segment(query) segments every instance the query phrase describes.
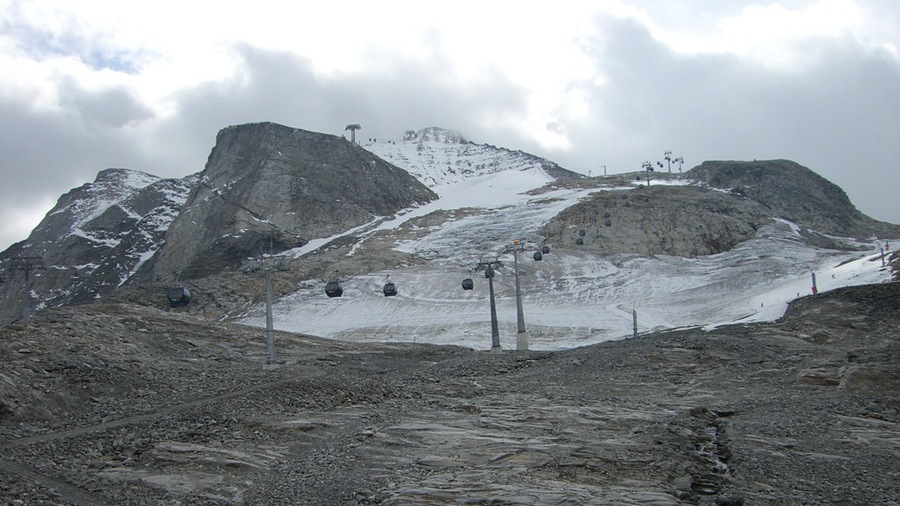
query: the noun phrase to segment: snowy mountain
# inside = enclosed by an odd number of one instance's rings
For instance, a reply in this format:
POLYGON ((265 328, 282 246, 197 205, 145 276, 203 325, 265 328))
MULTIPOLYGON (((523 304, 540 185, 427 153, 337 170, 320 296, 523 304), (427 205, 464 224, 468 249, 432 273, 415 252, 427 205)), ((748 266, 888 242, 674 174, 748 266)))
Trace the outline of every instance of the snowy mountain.
POLYGON ((60 197, 56 205, 25 240, 0 253, 0 265, 7 273, 6 282, 0 285, 0 322, 20 317, 27 306, 26 293, 35 309, 44 307, 87 302, 111 292, 128 281, 156 253, 171 222, 177 215, 196 179, 194 175, 179 179, 164 179, 138 171, 126 169, 107 169, 100 172, 95 181, 74 189, 60 197))
MULTIPOLYGON (((118 169, 103 170, 95 181, 66 193, 27 239, 0 254, 0 268, 9 273, 0 289, 0 323, 22 317, 23 308, 36 309, 108 297, 119 288, 157 281, 172 283, 178 277, 200 279, 246 268, 248 258, 264 250, 279 252, 321 242, 322 238, 378 223, 438 197, 412 175, 372 153, 337 136, 305 131, 271 123, 229 126, 220 132, 203 172, 178 180, 165 180, 137 171, 118 169)), ((458 158, 461 163, 481 165, 465 172, 469 175, 540 166, 560 177, 578 177, 545 160, 520 152, 468 143, 436 129, 425 129, 416 142, 420 153, 433 153, 443 146, 442 157, 458 158)), ((310 275, 327 275, 323 264, 306 268, 310 275)), ((434 163, 419 166, 428 173, 441 174, 434 163)), ((241 291, 241 287, 229 282, 232 290, 241 291)), ((392 263, 380 258, 375 263, 392 263)))
MULTIPOLYGON (((427 263, 343 278, 343 297, 330 299, 323 294, 324 283, 310 280, 274 305, 275 328, 347 340, 452 344, 487 350, 492 346, 488 280, 475 269, 480 260, 497 259, 503 263, 493 280, 502 349, 517 349, 517 318, 514 265, 518 264, 526 331, 531 349, 558 349, 632 336, 635 310, 638 333, 672 328, 767 320, 779 318, 790 300, 811 294, 812 273, 816 273, 820 292, 842 286, 890 281, 892 271, 881 263, 880 247, 897 237, 861 241, 847 238, 842 249, 822 249, 804 242, 797 225, 776 219, 759 228, 752 238, 723 253, 692 258, 659 255, 617 254, 601 257, 573 244, 549 244, 551 251, 536 262, 532 254, 545 243, 537 230, 560 212, 599 191, 625 195, 637 191, 637 185, 624 187, 618 178, 589 188, 577 187, 531 192, 549 180, 537 168, 521 173, 494 173, 443 186, 440 200, 379 227, 382 232, 394 232, 394 248, 427 259, 427 263), (398 287, 398 296, 384 297, 381 289, 387 278, 398 287), (516 238, 528 247, 516 257, 506 251, 516 238), (461 281, 468 276, 476 282, 473 291, 462 290, 461 281), (404 225, 416 231, 413 237, 403 233, 404 225)), ((264 327, 263 307, 258 305, 242 322, 264 327)))
POLYGON ((431 127, 415 132, 408 130, 401 141, 385 141, 369 140, 363 147, 409 172, 425 184, 433 189, 462 182, 470 178, 506 171, 526 171, 533 168, 540 169, 554 179, 570 179, 583 177, 581 175, 567 170, 548 160, 519 151, 514 151, 486 144, 478 144, 468 141, 459 132, 435 127, 431 127))
MULTIPOLYGON (((814 273, 818 292, 849 285, 890 281, 891 269, 880 253, 900 236, 900 227, 882 223, 886 235, 860 238, 831 236, 827 247, 822 246, 823 233, 784 219, 770 208, 737 193, 684 177, 659 174, 655 183, 659 198, 679 197, 669 214, 676 214, 697 197, 681 197, 680 187, 707 196, 746 202, 745 207, 759 209, 746 236, 726 245, 718 228, 713 234, 722 245, 715 254, 674 255, 602 246, 603 240, 621 243, 635 235, 633 222, 610 235, 615 226, 596 209, 591 216, 595 244, 576 245, 577 234, 592 226, 583 224, 550 240, 547 225, 578 206, 599 199, 636 202, 649 191, 633 174, 557 182, 540 163, 492 163, 495 152, 465 142, 459 134, 431 128, 398 142, 369 142, 365 147, 409 170, 438 193, 440 200, 352 233, 355 249, 375 239, 424 262, 342 278, 343 297, 329 299, 323 295, 324 280, 306 279, 274 305, 274 328, 348 340, 373 341, 409 341, 491 348, 489 286, 483 274, 474 270, 480 262, 496 259, 503 263, 493 282, 503 349, 516 348, 518 324, 514 272, 518 268, 527 338, 532 349, 559 349, 670 328, 777 319, 790 300, 811 294, 814 273), (398 296, 384 297, 381 289, 388 279, 400 290, 398 296), (515 239, 527 248, 515 258, 509 251, 515 239), (462 290, 461 281, 468 276, 475 280, 474 290, 462 290), (532 254, 547 245, 551 251, 536 262, 532 254)), ((654 215, 644 214, 644 221, 668 223, 668 228, 651 228, 647 235, 670 239, 694 228, 709 229, 706 213, 693 220, 687 212, 681 221, 669 221, 664 210, 654 215)), ((343 236, 336 236, 291 252, 295 259, 314 254, 343 236)), ((242 322, 263 327, 262 305, 256 305, 242 322)), ((712 206, 708 212, 725 218, 736 216, 733 209, 712 206)))
POLYGON ((639 173, 586 178, 534 155, 467 141, 460 133, 434 128, 408 133, 400 140, 371 140, 358 146, 339 137, 264 123, 224 128, 202 173, 179 180, 163 180, 134 171, 104 170, 95 182, 68 192, 27 240, 0 254, 8 281, 0 287, 0 308, 5 322, 18 317, 28 292, 34 308, 98 299, 167 307, 164 294, 176 269, 194 297, 184 311, 265 326, 263 270, 271 272, 275 328, 345 340, 426 342, 488 349, 493 343, 486 264, 496 267, 493 280, 501 348, 514 350, 525 337, 531 349, 556 349, 627 337, 639 332, 778 318, 792 299, 810 294, 815 273, 818 292, 848 285, 889 281, 900 260, 888 247, 900 239, 900 226, 876 222, 858 213, 840 189, 801 166, 787 161, 709 162, 684 174, 656 174, 649 188, 639 173), (341 282, 343 296, 329 299, 324 292, 327 282, 341 282), (524 333, 519 332, 515 274, 521 291, 524 333), (398 288, 397 296, 385 297, 382 289, 388 281, 398 288), (474 280, 471 291, 461 287, 465 278, 474 280))

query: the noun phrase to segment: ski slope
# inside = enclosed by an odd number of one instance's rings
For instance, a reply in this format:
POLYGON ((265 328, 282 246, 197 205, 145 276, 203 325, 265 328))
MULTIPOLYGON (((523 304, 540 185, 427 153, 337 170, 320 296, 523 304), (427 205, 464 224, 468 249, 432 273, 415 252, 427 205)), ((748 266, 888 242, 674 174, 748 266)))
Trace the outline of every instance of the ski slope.
MULTIPOLYGON (((496 258, 504 264, 493 278, 501 349, 517 349, 517 318, 513 253, 505 252, 516 238, 532 246, 517 257, 524 321, 530 350, 559 350, 633 336, 633 314, 637 314, 637 333, 684 327, 712 328, 725 324, 770 321, 781 317, 791 300, 811 294, 813 272, 819 293, 839 287, 890 281, 890 272, 882 264, 879 247, 884 239, 858 245, 866 250, 850 252, 813 248, 800 241, 797 225, 779 220, 761 229, 754 238, 725 253, 697 258, 626 255, 599 258, 572 245, 553 245, 541 262, 531 259, 540 225, 597 189, 560 189, 538 195, 526 193, 553 180, 536 165, 478 174, 452 181, 439 175, 429 176, 420 164, 417 177, 443 183, 433 187, 441 199, 389 220, 378 220, 363 228, 369 232, 398 227, 408 220, 441 209, 479 208, 483 210, 433 229, 418 239, 397 242, 395 249, 428 258, 427 264, 343 279, 344 296, 330 299, 324 293, 324 283, 311 280, 296 292, 277 301, 273 306, 274 328, 350 341, 409 342, 464 346, 475 349, 492 348, 488 279, 473 269, 481 258, 496 258), (398 289, 398 296, 385 297, 381 290, 388 276, 398 289), (462 290, 461 281, 468 276, 476 282, 473 290, 462 290)), ((265 327, 264 307, 257 307, 241 323, 265 327)), ((334 238, 327 238, 290 252, 295 256, 306 254, 334 238)), ((599 191, 632 191, 628 188, 611 186, 599 191)))

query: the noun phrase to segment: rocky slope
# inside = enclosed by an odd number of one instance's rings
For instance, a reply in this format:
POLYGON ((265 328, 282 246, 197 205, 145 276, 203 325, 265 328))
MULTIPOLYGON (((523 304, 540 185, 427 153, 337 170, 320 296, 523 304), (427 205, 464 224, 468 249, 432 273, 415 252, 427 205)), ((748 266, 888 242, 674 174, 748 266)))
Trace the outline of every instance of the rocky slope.
POLYGON ((581 237, 583 249, 599 255, 627 253, 692 257, 723 252, 752 237, 762 224, 771 222, 775 215, 754 201, 734 195, 695 186, 651 186, 630 192, 598 192, 560 213, 541 228, 539 233, 551 244, 572 246, 581 237))
POLYGON ((181 213, 170 226, 155 265, 155 273, 159 276, 177 270, 186 278, 198 278, 240 266, 246 258, 264 252, 278 252, 303 245, 312 239, 330 236, 367 223, 380 216, 389 216, 403 209, 432 201, 436 195, 408 173, 340 137, 295 129, 271 123, 261 123, 229 127, 220 132, 206 166, 181 213))
POLYGON ((755 160, 751 161, 707 161, 685 173, 685 177, 706 183, 712 187, 728 190, 756 201, 770 208, 777 216, 819 233, 847 237, 869 237, 873 235, 884 237, 900 236, 900 225, 879 222, 864 215, 854 207, 842 189, 809 169, 795 162, 787 160, 755 160))
POLYGON ((264 367, 265 347, 261 330, 134 306, 105 305, 47 310, 28 321, 0 329, 0 438, 5 455, 0 461, 0 498, 7 504, 57 505, 398 504, 718 504, 894 504, 900 492, 900 402, 900 315, 896 312, 900 283, 847 288, 798 300, 778 322, 724 327, 708 332, 684 329, 558 352, 480 352, 459 348, 410 344, 362 345, 277 332, 277 366, 264 367))
POLYGON ((126 169, 107 169, 99 173, 95 181, 74 189, 60 197, 57 203, 26 240, 16 244, 0 254, 0 267, 7 271, 6 283, 0 284, 0 322, 7 322, 21 316, 25 292, 39 295, 32 303, 40 307, 87 302, 110 293, 127 281, 157 251, 170 224, 179 211, 197 178, 191 175, 181 179, 163 179, 142 172, 126 169))
MULTIPOLYGON (((682 175, 654 174, 655 182, 634 192, 599 192, 560 213, 541 228, 540 233, 548 242, 570 245, 581 236, 584 249, 599 254, 634 253, 644 255, 669 255, 689 257, 721 253, 750 238, 762 225, 778 220, 796 224, 803 240, 812 246, 836 250, 853 248, 852 242, 840 238, 900 237, 900 225, 873 220, 857 210, 839 187, 797 163, 784 160, 746 162, 705 162, 682 175)), ((643 175, 634 173, 617 176, 623 186, 643 175)), ((607 180, 611 178, 593 178, 571 184, 589 186, 593 180, 607 180)))

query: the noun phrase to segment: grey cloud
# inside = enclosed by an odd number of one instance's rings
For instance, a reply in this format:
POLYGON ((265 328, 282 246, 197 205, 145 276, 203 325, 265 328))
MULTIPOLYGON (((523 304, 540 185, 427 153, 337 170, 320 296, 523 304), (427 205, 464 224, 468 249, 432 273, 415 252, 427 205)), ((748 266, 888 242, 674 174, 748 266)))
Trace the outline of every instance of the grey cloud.
POLYGON ((242 46, 240 51, 244 64, 240 73, 228 82, 205 84, 179 94, 177 100, 180 105, 179 116, 166 122, 160 130, 180 132, 193 145, 202 146, 208 154, 218 130, 228 125, 259 121, 272 121, 299 128, 340 135, 348 123, 359 123, 363 127, 359 134, 364 138, 399 139, 406 130, 435 126, 457 129, 476 139, 482 132, 478 119, 482 115, 498 114, 524 107, 524 91, 496 73, 484 76, 480 88, 468 89, 446 83, 446 70, 439 61, 425 67, 408 65, 398 62, 391 70, 371 75, 352 75, 323 79, 314 74, 308 62, 288 53, 268 51, 242 46))
MULTIPOLYGON (((298 128, 341 135, 347 123, 361 123, 363 138, 400 139, 405 130, 436 126, 456 129, 475 139, 516 148, 515 142, 494 138, 481 125, 479 118, 523 107, 524 92, 495 72, 484 75, 478 88, 466 89, 447 78, 447 65, 439 56, 423 68, 397 60, 390 70, 372 75, 349 75, 325 79, 317 77, 306 60, 284 52, 262 50, 244 45, 236 48, 244 65, 232 79, 199 84, 172 97, 179 112, 170 118, 154 118, 148 109, 122 88, 93 93, 67 82, 62 82, 61 112, 37 112, 15 102, 0 103, 0 148, 3 154, 0 175, 0 194, 7 209, 32 206, 48 195, 54 199, 72 187, 91 181, 99 170, 110 167, 125 167, 145 171, 163 177, 179 177, 202 170, 219 130, 229 125, 270 120, 298 128), (33 177, 22 182, 21 174, 29 174, 33 177)), ((8 244, 24 237, 12 237, 0 229, 0 244, 8 244)))
POLYGON ((0 228, 0 248, 25 237, 11 237, 9 230, 16 227, 8 221, 13 209, 33 208, 48 199, 54 201, 63 193, 74 187, 93 180, 99 170, 111 167, 125 167, 139 169, 148 164, 148 159, 136 148, 140 139, 132 132, 119 127, 133 119, 146 118, 149 113, 120 90, 101 93, 89 92, 72 87, 68 91, 61 110, 36 110, 19 101, 0 99, 0 208, 3 218, 0 228))
MULTIPOLYGON (((148 108, 123 88, 94 93, 62 82, 65 92, 62 112, 37 112, 15 102, 0 102, 0 197, 7 208, 32 205, 48 194, 55 198, 74 186, 92 180, 98 171, 108 167, 129 167, 165 177, 179 177, 201 170, 221 128, 238 123, 272 121, 298 128, 341 135, 348 123, 360 123, 362 138, 399 139, 406 130, 437 126, 459 130, 471 140, 532 152, 573 169, 597 174, 603 163, 613 172, 638 170, 642 161, 661 158, 664 150, 671 150, 687 159, 686 169, 707 159, 789 158, 805 165, 843 187, 861 210, 879 219, 898 222, 900 201, 894 194, 900 183, 896 162, 900 157, 900 65, 894 56, 869 51, 850 39, 812 47, 812 67, 796 73, 775 71, 730 56, 698 55, 687 57, 673 53, 633 20, 598 18, 598 36, 584 45, 606 81, 600 84, 588 81, 571 84, 585 97, 590 113, 586 119, 561 116, 547 128, 566 133, 574 147, 567 151, 546 149, 505 125, 484 120, 519 114, 527 105, 526 83, 514 83, 498 71, 487 70, 474 85, 453 80, 452 69, 438 44, 428 62, 411 62, 385 55, 370 55, 384 63, 378 73, 317 76, 308 61, 288 53, 237 46, 243 65, 232 79, 203 83, 170 97, 179 109, 174 117, 154 118, 148 108)), ((23 238, 4 236, 0 230, 0 245, 23 238)))
POLYGON ((135 97, 126 89, 120 87, 96 91, 84 89, 69 79, 60 85, 60 106, 69 114, 78 116, 80 120, 89 125, 93 125, 97 128, 118 128, 152 118, 152 111, 135 97))

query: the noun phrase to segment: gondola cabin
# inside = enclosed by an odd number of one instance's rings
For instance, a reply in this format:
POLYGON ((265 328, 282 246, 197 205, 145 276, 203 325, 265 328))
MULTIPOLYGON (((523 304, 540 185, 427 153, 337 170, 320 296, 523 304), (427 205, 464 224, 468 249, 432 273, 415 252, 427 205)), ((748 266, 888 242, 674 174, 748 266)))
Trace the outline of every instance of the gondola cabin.
POLYGON ((579 237, 576 240, 576 244, 579 245, 583 245, 584 243, 583 238, 579 237))
POLYGON ((465 290, 472 290, 474 287, 474 283, 472 279, 470 278, 465 278, 462 282, 462 288, 465 290))
POLYGON ((544 245, 541 250, 542 254, 548 254, 550 251, 550 247, 546 245, 544 245))
POLYGON ((325 290, 326 295, 330 298, 337 297, 341 297, 343 293, 343 289, 338 281, 330 281, 326 283, 325 290))
POLYGON ((169 303, 170 307, 182 307, 186 306, 190 303, 191 297, 190 291, 185 287, 175 287, 167 289, 166 296, 169 303))
POLYGON ((395 296, 397 295, 397 291, 396 286, 393 282, 389 282, 384 285, 383 289, 383 293, 385 297, 395 296))
POLYGON ((533 259, 536 261, 542 261, 542 254, 540 251, 533 253, 533 259))

